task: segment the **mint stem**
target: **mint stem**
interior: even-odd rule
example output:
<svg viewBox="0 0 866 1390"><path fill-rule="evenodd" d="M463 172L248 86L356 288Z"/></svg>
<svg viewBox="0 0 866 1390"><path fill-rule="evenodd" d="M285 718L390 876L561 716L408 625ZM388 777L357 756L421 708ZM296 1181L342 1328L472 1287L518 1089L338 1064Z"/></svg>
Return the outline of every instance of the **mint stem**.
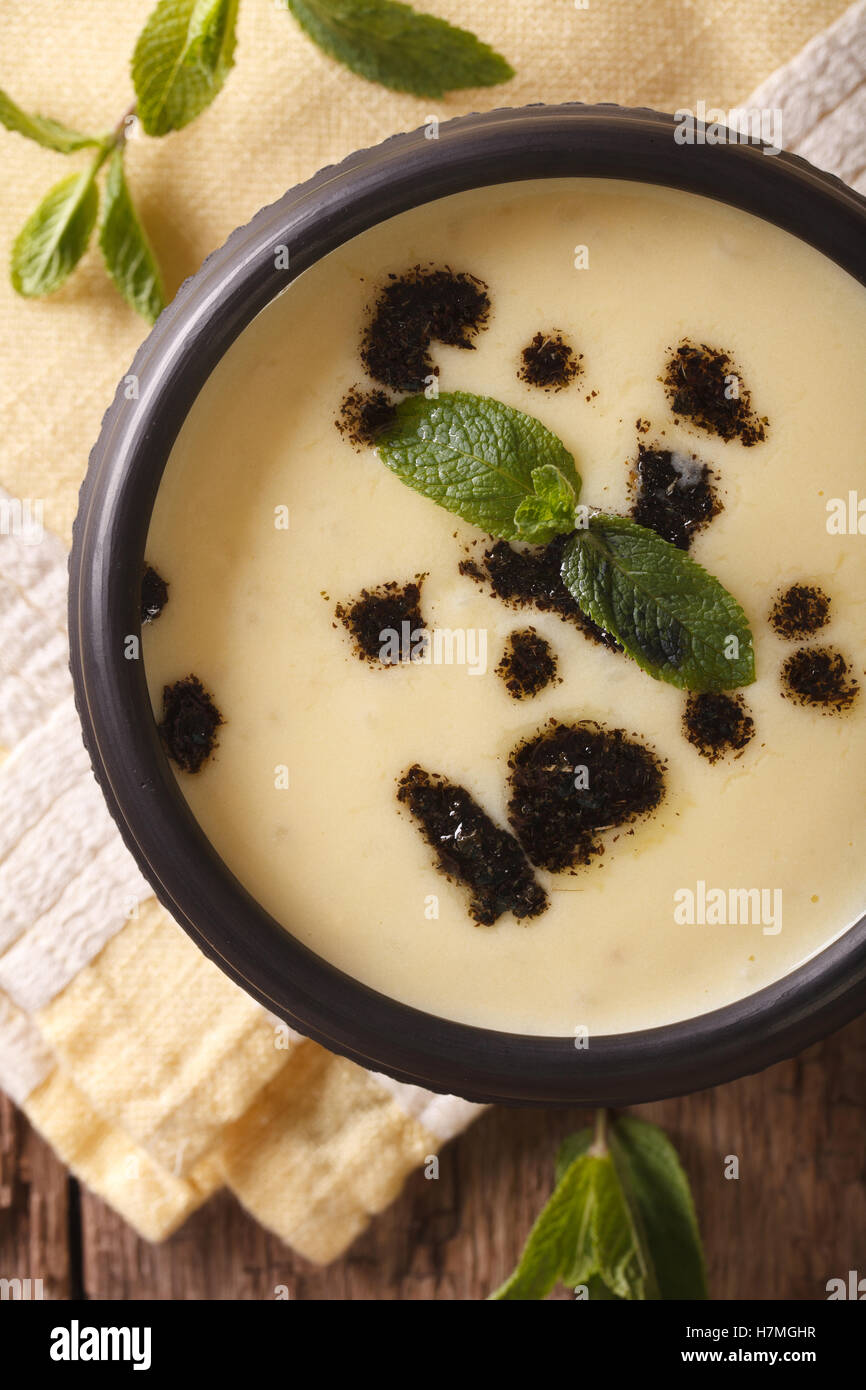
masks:
<svg viewBox="0 0 866 1390"><path fill-rule="evenodd" d="M595 1114L594 1137L590 1151L594 1156L602 1158L608 1155L607 1133L608 1115L606 1109L602 1108L597 1110Z"/></svg>
<svg viewBox="0 0 866 1390"><path fill-rule="evenodd" d="M137 115L137 102L133 102L125 111L116 125L112 133L112 145L117 148L121 148L127 143L127 123L130 117Z"/></svg>

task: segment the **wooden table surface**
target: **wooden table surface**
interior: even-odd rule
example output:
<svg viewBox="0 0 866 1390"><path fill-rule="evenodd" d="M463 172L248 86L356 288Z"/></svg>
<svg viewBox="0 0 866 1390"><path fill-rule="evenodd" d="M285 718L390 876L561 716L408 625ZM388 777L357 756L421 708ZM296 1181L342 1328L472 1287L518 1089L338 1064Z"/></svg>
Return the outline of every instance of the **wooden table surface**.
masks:
<svg viewBox="0 0 866 1390"><path fill-rule="evenodd" d="M550 1191L555 1150L562 1137L586 1122L586 1111L491 1109L442 1153L438 1182L414 1174L399 1199L339 1261L324 1269L312 1266L258 1226L226 1192L216 1195L167 1242L157 1247L143 1241L103 1203L79 1187L11 1103L0 1101L0 1277L42 1278L45 1298L158 1299L273 1299L276 1285L287 1285L292 1299L482 1299L510 1270L535 1215ZM856 1269L866 1276L866 1017L792 1061L714 1091L642 1107L636 1112L665 1126L676 1144L692 1182L707 1252L712 1296L717 1299L824 1299L827 1280ZM726 1155L739 1157L739 1179L724 1178Z"/></svg>

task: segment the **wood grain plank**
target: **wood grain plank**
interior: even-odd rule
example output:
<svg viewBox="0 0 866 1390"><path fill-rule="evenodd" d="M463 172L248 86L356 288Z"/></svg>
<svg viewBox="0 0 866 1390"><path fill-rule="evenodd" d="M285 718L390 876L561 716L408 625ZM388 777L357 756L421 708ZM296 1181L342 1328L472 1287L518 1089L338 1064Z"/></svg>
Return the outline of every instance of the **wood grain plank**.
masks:
<svg viewBox="0 0 866 1390"><path fill-rule="evenodd" d="M487 1112L468 1132L442 1152L438 1181L414 1174L400 1198L340 1260L324 1270L309 1264L256 1225L227 1193L217 1195L162 1247L148 1246L96 1198L82 1194L85 1285L97 1298L271 1299L282 1284L296 1300L446 1300L483 1298L513 1266L528 1229L550 1190L555 1149L563 1137L586 1122L586 1113L576 1109L532 1111L501 1108ZM663 1125L676 1143L692 1181L707 1249L712 1296L717 1299L824 1299L826 1280L863 1265L866 1244L866 1017L792 1061L713 1091L639 1108L638 1113ZM727 1155L739 1158L739 1178L724 1178Z"/></svg>
<svg viewBox="0 0 866 1390"><path fill-rule="evenodd" d="M74 1281L70 1267L68 1233L68 1179L64 1167L22 1114L7 1097L0 1093L0 1277L41 1280L43 1298L57 1300L67 1298Z"/></svg>

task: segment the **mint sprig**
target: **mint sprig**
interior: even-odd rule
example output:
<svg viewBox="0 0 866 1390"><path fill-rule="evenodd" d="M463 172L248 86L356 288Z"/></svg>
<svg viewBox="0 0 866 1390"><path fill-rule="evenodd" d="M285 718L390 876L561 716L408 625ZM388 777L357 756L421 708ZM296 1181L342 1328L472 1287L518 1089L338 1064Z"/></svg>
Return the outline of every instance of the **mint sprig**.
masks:
<svg viewBox="0 0 866 1390"><path fill-rule="evenodd" d="M574 505L562 499L579 497L581 482L572 457L558 438L539 421L492 398L454 391L428 400L423 394L406 399L397 408L394 422L378 442L379 456L404 483L467 521L508 540L530 538L524 527L548 529L554 519L559 530L571 530L574 524ZM520 508L541 502L544 516L537 517Z"/></svg>
<svg viewBox="0 0 866 1390"><path fill-rule="evenodd" d="M188 125L216 98L234 64L239 0L158 0L136 42L130 68L137 100L111 133L101 136L77 131L50 117L29 114L0 89L0 125L64 156L92 146L98 151L90 169L61 181L49 190L16 239L12 252L11 279L16 291L31 298L51 294L63 284L86 251L98 214L97 172L115 150L123 150L134 115L147 134L159 138ZM304 30L324 51L364 77L394 90L435 97L457 88L495 85L514 76L510 64L472 34L394 0L283 0ZM128 303L152 323L164 302L158 265L135 209L121 161L111 158L100 240L107 271Z"/></svg>
<svg viewBox="0 0 866 1390"><path fill-rule="evenodd" d="M514 518L521 539L534 544L546 544L558 534L569 531L574 528L577 500L577 494L571 482L559 468L551 464L544 464L531 470L531 479L534 495L525 498L517 507Z"/></svg>
<svg viewBox="0 0 866 1390"><path fill-rule="evenodd" d="M698 1226L687 1179L671 1143L659 1128L629 1115L610 1120L605 1111L598 1113L595 1131L585 1129L564 1142L558 1157L555 1190L532 1228L515 1272L490 1296L493 1301L542 1300L559 1281L574 1289L585 1287L589 1300L702 1300L708 1297L704 1263Z"/></svg>
<svg viewBox="0 0 866 1390"><path fill-rule="evenodd" d="M454 391L432 399L413 395L397 407L394 421L377 443L381 459L404 483L463 519L504 540L540 544L573 532L563 551L561 578L585 614L597 625L612 635L646 673L681 688L701 692L733 689L755 680L752 634L741 606L716 578L678 548L628 518L598 514L577 528L576 507L582 485L571 455L559 439L538 420L489 397Z"/></svg>
<svg viewBox="0 0 866 1390"><path fill-rule="evenodd" d="M473 34L395 0L286 0L287 7L310 38L324 51L362 77L396 91L437 99L452 90L496 85L508 81L515 73L507 61Z"/></svg>

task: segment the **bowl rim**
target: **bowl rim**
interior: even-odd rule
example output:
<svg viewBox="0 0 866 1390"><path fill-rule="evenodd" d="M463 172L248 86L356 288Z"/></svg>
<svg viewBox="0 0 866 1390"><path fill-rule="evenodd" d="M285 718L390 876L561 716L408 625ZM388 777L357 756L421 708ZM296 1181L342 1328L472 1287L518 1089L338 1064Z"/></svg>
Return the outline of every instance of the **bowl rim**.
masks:
<svg viewBox="0 0 866 1390"><path fill-rule="evenodd" d="M205 379L244 327L301 272L341 243L398 212L465 189L546 177L609 177L683 188L747 210L807 241L866 285L866 201L836 178L785 152L769 156L756 144L674 144L674 116L645 109L570 104L502 109L443 122L432 140L423 127L349 156L290 191L232 234L182 286L136 354L105 415L82 485L70 559L69 620L71 670L85 744L108 806L130 851L159 899L208 958L281 1020L336 1053L396 1079L474 1100L526 1104L634 1104L698 1090L759 1070L808 1046L866 1009L866 916L794 971L742 1000L681 1022L588 1040L501 1032L430 1015L368 988L311 951L268 915L219 858L185 802L158 739L141 660L126 658L126 638L140 635L139 585L153 501L173 442ZM278 268L277 247L289 248L289 270Z"/></svg>

